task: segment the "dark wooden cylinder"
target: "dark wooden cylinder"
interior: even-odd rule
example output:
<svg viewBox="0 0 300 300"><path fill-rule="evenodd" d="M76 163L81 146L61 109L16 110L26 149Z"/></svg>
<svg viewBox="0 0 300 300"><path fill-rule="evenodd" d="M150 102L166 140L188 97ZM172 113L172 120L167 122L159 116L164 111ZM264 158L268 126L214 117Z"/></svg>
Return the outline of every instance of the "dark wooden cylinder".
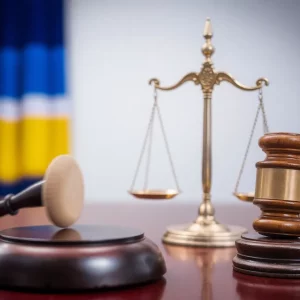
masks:
<svg viewBox="0 0 300 300"><path fill-rule="evenodd" d="M137 229L117 226L108 226L85 225L81 224L68 229L61 229L54 226L37 226L10 228L0 232L0 282L0 288L5 289L24 289L48 292L71 292L87 290L109 289L148 283L161 279L166 272L166 265L162 254L157 245L145 236L143 232Z"/></svg>

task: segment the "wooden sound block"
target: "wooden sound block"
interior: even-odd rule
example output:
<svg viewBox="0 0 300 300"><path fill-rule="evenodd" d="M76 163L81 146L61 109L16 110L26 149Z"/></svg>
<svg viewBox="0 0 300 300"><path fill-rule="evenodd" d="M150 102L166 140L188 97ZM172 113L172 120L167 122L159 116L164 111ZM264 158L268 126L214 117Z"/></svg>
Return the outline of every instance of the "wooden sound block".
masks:
<svg viewBox="0 0 300 300"><path fill-rule="evenodd" d="M297 238L291 238L287 239L266 237L258 234L243 234L240 239L236 241L237 254L233 259L233 266L234 270L246 274L266 277L289 278L300 278L300 240Z"/></svg>
<svg viewBox="0 0 300 300"><path fill-rule="evenodd" d="M6 288L14 288L48 290L79 290L112 288L149 282L160 279L166 271L165 263L159 248L140 231L135 229L110 226L78 225L64 230L53 226L39 226L11 228L0 232L0 280L0 286Z"/></svg>

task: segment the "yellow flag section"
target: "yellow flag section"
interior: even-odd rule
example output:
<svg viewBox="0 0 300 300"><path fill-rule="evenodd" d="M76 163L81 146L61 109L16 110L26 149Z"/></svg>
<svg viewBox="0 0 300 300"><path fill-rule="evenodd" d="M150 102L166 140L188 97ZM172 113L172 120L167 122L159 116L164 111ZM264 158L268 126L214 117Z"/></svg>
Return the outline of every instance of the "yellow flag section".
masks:
<svg viewBox="0 0 300 300"><path fill-rule="evenodd" d="M42 177L48 165L53 158L58 155L70 152L69 145L69 120L63 117L45 118L28 117L18 120L0 120L0 137L1 141L0 152L0 181L2 185L11 185L25 178L30 181L30 179L34 180Z"/></svg>

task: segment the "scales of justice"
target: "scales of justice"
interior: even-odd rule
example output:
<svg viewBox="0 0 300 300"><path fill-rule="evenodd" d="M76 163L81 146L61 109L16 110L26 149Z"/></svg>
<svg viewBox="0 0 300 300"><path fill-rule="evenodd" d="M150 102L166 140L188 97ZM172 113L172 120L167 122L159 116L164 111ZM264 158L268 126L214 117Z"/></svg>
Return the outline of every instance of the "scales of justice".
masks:
<svg viewBox="0 0 300 300"><path fill-rule="evenodd" d="M156 200L171 199L180 194L180 190L171 153L166 134L163 124L158 102L157 90L168 91L174 90L183 84L190 81L202 88L204 105L203 114L202 173L202 180L203 198L198 211L198 218L189 224L170 226L163 236L163 242L170 244L205 247L231 247L235 245L235 241L247 230L238 226L220 224L215 218L215 210L211 202L212 168L212 115L211 111L212 95L214 87L224 81L244 91L258 91L258 106L243 160L233 194L241 201L245 201L252 202L254 198L254 193L244 193L239 191L239 183L242 175L254 132L260 112L262 112L263 126L264 135L269 131L264 106L262 89L269 84L267 78L260 78L256 81L256 85L252 87L245 86L233 78L230 74L223 72L218 72L214 69L212 59L215 49L211 42L213 35L211 21L207 18L205 24L203 36L205 40L202 50L205 60L199 73L193 72L187 74L177 83L171 86L165 87L161 86L158 79L151 79L148 83L154 87L154 100L149 122L143 144L142 149L129 193L139 199L147 199ZM148 177L151 155L153 126L155 113L157 113L159 123L163 136L176 188L170 188L163 190L148 189ZM145 177L143 189L135 189L135 184L143 157L146 151L148 151L147 156Z"/></svg>

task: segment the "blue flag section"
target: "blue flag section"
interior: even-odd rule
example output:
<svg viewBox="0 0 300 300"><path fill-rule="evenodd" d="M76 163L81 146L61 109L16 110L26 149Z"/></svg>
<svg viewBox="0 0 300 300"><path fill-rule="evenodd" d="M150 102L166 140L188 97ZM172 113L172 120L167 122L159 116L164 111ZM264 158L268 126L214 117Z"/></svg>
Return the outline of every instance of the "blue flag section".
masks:
<svg viewBox="0 0 300 300"><path fill-rule="evenodd" d="M56 155L69 153L69 101L66 94L65 54L64 35L64 2L60 0L0 0L0 144L0 197L10 193L15 193L42 178L49 163Z"/></svg>

